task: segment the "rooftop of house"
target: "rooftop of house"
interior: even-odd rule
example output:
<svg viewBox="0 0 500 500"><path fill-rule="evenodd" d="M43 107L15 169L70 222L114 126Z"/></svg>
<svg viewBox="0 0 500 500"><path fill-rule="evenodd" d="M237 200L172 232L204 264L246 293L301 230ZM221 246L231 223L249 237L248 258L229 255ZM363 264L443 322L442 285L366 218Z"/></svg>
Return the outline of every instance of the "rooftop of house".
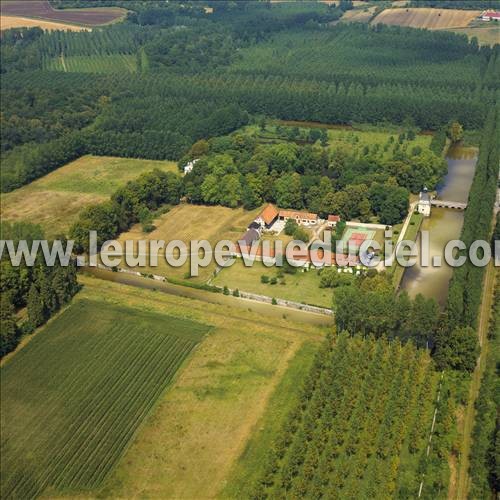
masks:
<svg viewBox="0 0 500 500"><path fill-rule="evenodd" d="M430 203L431 201L430 195L426 189L425 189L421 192L420 193L420 202L426 203Z"/></svg>
<svg viewBox="0 0 500 500"><path fill-rule="evenodd" d="M289 210L280 210L279 212L279 216L285 218L296 218L303 219L316 220L318 217L318 215L314 213L305 212Z"/></svg>
<svg viewBox="0 0 500 500"><path fill-rule="evenodd" d="M276 207L272 204L268 204L260 214L259 217L266 223L264 224L269 224L277 217L279 212L278 211Z"/></svg>

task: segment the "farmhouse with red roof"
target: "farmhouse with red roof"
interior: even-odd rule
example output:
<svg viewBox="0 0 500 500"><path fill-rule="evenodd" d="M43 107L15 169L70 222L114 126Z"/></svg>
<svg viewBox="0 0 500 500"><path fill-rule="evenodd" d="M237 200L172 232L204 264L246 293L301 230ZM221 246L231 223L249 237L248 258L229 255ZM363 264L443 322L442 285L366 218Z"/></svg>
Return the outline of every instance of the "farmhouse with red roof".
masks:
<svg viewBox="0 0 500 500"><path fill-rule="evenodd" d="M491 11L485 11L481 14L480 19L483 21L499 21L500 19L500 12L498 11L493 11L489 10Z"/></svg>

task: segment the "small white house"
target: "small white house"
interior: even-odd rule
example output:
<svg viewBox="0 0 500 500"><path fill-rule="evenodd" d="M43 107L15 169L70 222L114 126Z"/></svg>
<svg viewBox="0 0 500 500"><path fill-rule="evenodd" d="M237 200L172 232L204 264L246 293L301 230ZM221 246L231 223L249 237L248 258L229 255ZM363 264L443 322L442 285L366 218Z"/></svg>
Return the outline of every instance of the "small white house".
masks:
<svg viewBox="0 0 500 500"><path fill-rule="evenodd" d="M418 212L422 214L423 216L428 217L431 215L431 199L426 187L421 193L420 191L419 201L417 207Z"/></svg>
<svg viewBox="0 0 500 500"><path fill-rule="evenodd" d="M199 159L194 159L186 164L184 167L184 174L186 174L190 173L193 169L194 166Z"/></svg>

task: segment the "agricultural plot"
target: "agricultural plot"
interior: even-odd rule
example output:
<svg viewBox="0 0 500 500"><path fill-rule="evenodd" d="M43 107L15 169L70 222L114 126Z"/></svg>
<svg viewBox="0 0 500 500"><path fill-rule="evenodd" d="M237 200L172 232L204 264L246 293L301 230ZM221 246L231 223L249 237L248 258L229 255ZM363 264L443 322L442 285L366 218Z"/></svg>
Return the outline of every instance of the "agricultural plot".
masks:
<svg viewBox="0 0 500 500"><path fill-rule="evenodd" d="M451 29L454 33L467 35L469 39L476 37L478 41L479 45L487 45L492 46L500 43L500 26L496 23L484 23L481 25L476 25L470 26L466 28L461 28Z"/></svg>
<svg viewBox="0 0 500 500"><path fill-rule="evenodd" d="M377 6L369 6L365 7L356 9L352 9L345 12L341 19L341 22L362 22L364 23L369 22L375 13Z"/></svg>
<svg viewBox="0 0 500 500"><path fill-rule="evenodd" d="M124 17L127 11L125 9L113 7L109 8L68 9L54 9L48 0L5 0L1 2L1 15L8 15L43 19L51 21L60 21L79 25L94 26L112 23Z"/></svg>
<svg viewBox="0 0 500 500"><path fill-rule="evenodd" d="M404 26L416 28L425 28L430 30L456 28L463 28L480 15L482 11L450 9L424 8L396 8L392 9L386 9L376 16L371 22L373 24L383 24Z"/></svg>
<svg viewBox="0 0 500 500"><path fill-rule="evenodd" d="M421 473L428 466L425 457L434 410L434 402L439 376L433 369L427 352L417 349L410 344L403 346L383 340L372 341L342 336L324 347L304 381L301 392L295 405L281 421L281 427L271 444L267 442L265 460L262 454L267 425L276 426L269 418L264 417L261 423L262 440L256 439L239 460L239 470L243 464L251 470L260 469L260 474L254 473L250 477L235 473L227 488L234 497L275 498L286 496L292 498L329 497L334 495L340 498L408 498L418 496ZM437 430L441 418L446 418L447 401L438 407ZM433 447L438 448L440 444L434 435Z"/></svg>
<svg viewBox="0 0 500 500"><path fill-rule="evenodd" d="M246 212L243 208L233 209L220 206L206 206L181 204L176 206L153 222L155 229L150 233L144 233L140 224L134 225L131 230L120 235L119 241L131 240L135 241L145 239L170 241L179 240L186 243L189 251L189 241L194 240L207 240L211 243L213 248L217 242L224 240L237 241L246 230L249 224L261 210L261 208ZM172 267L165 262L164 251L159 253L158 266L143 268L143 271L176 279L188 278L190 266L190 258L189 254L185 264L179 267ZM213 260L207 267L200 268L200 273L198 277L192 279L196 281L207 281L215 269L215 264Z"/></svg>
<svg viewBox="0 0 500 500"><path fill-rule="evenodd" d="M128 72L135 73L137 70L137 60L135 55L125 54L112 54L108 55L84 56L62 56L49 60L44 69L51 70L69 72L100 73L113 73Z"/></svg>
<svg viewBox="0 0 500 500"><path fill-rule="evenodd" d="M2 426L1 449L2 483L2 498L31 498L47 492L51 493L89 490L99 486L122 454L141 423L172 380L177 370L196 345L211 328L202 323L158 313L152 313L126 307L79 299L51 323L1 369L2 406L1 411Z"/></svg>
<svg viewBox="0 0 500 500"><path fill-rule="evenodd" d="M47 21L39 19L33 19L17 16L0 15L0 30L3 30L17 28L26 28L39 27L46 31L60 30L77 31L85 31L90 28L59 22Z"/></svg>
<svg viewBox="0 0 500 500"><path fill-rule="evenodd" d="M221 303L214 303L138 288L82 276L79 278L84 286L78 297L99 300L104 307L110 304L171 315L214 326L211 332L198 346L179 375L141 427L133 442L99 491L90 496L113 498L214 498L223 487L230 471L265 411L269 400L297 358L303 375L327 330L306 322L309 316L305 313L292 321L293 312L262 304L249 304L253 311L241 306L243 301L218 294L208 294ZM282 396L293 400L300 385L294 384Z"/></svg>
<svg viewBox="0 0 500 500"><path fill-rule="evenodd" d="M76 221L79 212L83 207L106 200L117 188L136 178L142 173L156 168L166 171L177 172L177 165L173 162L110 157L100 157L88 155L68 164L29 184L10 193L4 194L0 198L2 219L10 221L23 220L35 221L42 225L48 238L65 232Z"/></svg>

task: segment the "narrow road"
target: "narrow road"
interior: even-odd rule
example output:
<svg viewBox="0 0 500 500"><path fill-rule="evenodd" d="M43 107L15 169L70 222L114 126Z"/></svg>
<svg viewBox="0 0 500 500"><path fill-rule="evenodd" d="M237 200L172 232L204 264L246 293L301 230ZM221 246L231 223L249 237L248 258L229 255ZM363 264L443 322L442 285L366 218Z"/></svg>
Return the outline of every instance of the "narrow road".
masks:
<svg viewBox="0 0 500 500"><path fill-rule="evenodd" d="M189 287L155 280L121 272L114 272L107 270L91 267L87 267L83 270L88 274L97 278L136 287L155 290L177 296L199 300L206 302L240 308L257 313L261 316L282 317L286 316L291 322L299 322L313 324L321 326L330 326L333 322L333 316L279 305L273 305L263 302L240 297L236 297Z"/></svg>
<svg viewBox="0 0 500 500"><path fill-rule="evenodd" d="M478 335L481 348L480 354L471 382L468 401L464 417L462 441L461 445L460 462L455 495L451 495L451 497L459 500L466 500L470 484L469 469L469 456L471 444L471 436L474 424L475 412L475 404L480 386L485 367L488 348L487 336L492 306L496 272L492 261L486 268L483 287L482 300L479 317Z"/></svg>

